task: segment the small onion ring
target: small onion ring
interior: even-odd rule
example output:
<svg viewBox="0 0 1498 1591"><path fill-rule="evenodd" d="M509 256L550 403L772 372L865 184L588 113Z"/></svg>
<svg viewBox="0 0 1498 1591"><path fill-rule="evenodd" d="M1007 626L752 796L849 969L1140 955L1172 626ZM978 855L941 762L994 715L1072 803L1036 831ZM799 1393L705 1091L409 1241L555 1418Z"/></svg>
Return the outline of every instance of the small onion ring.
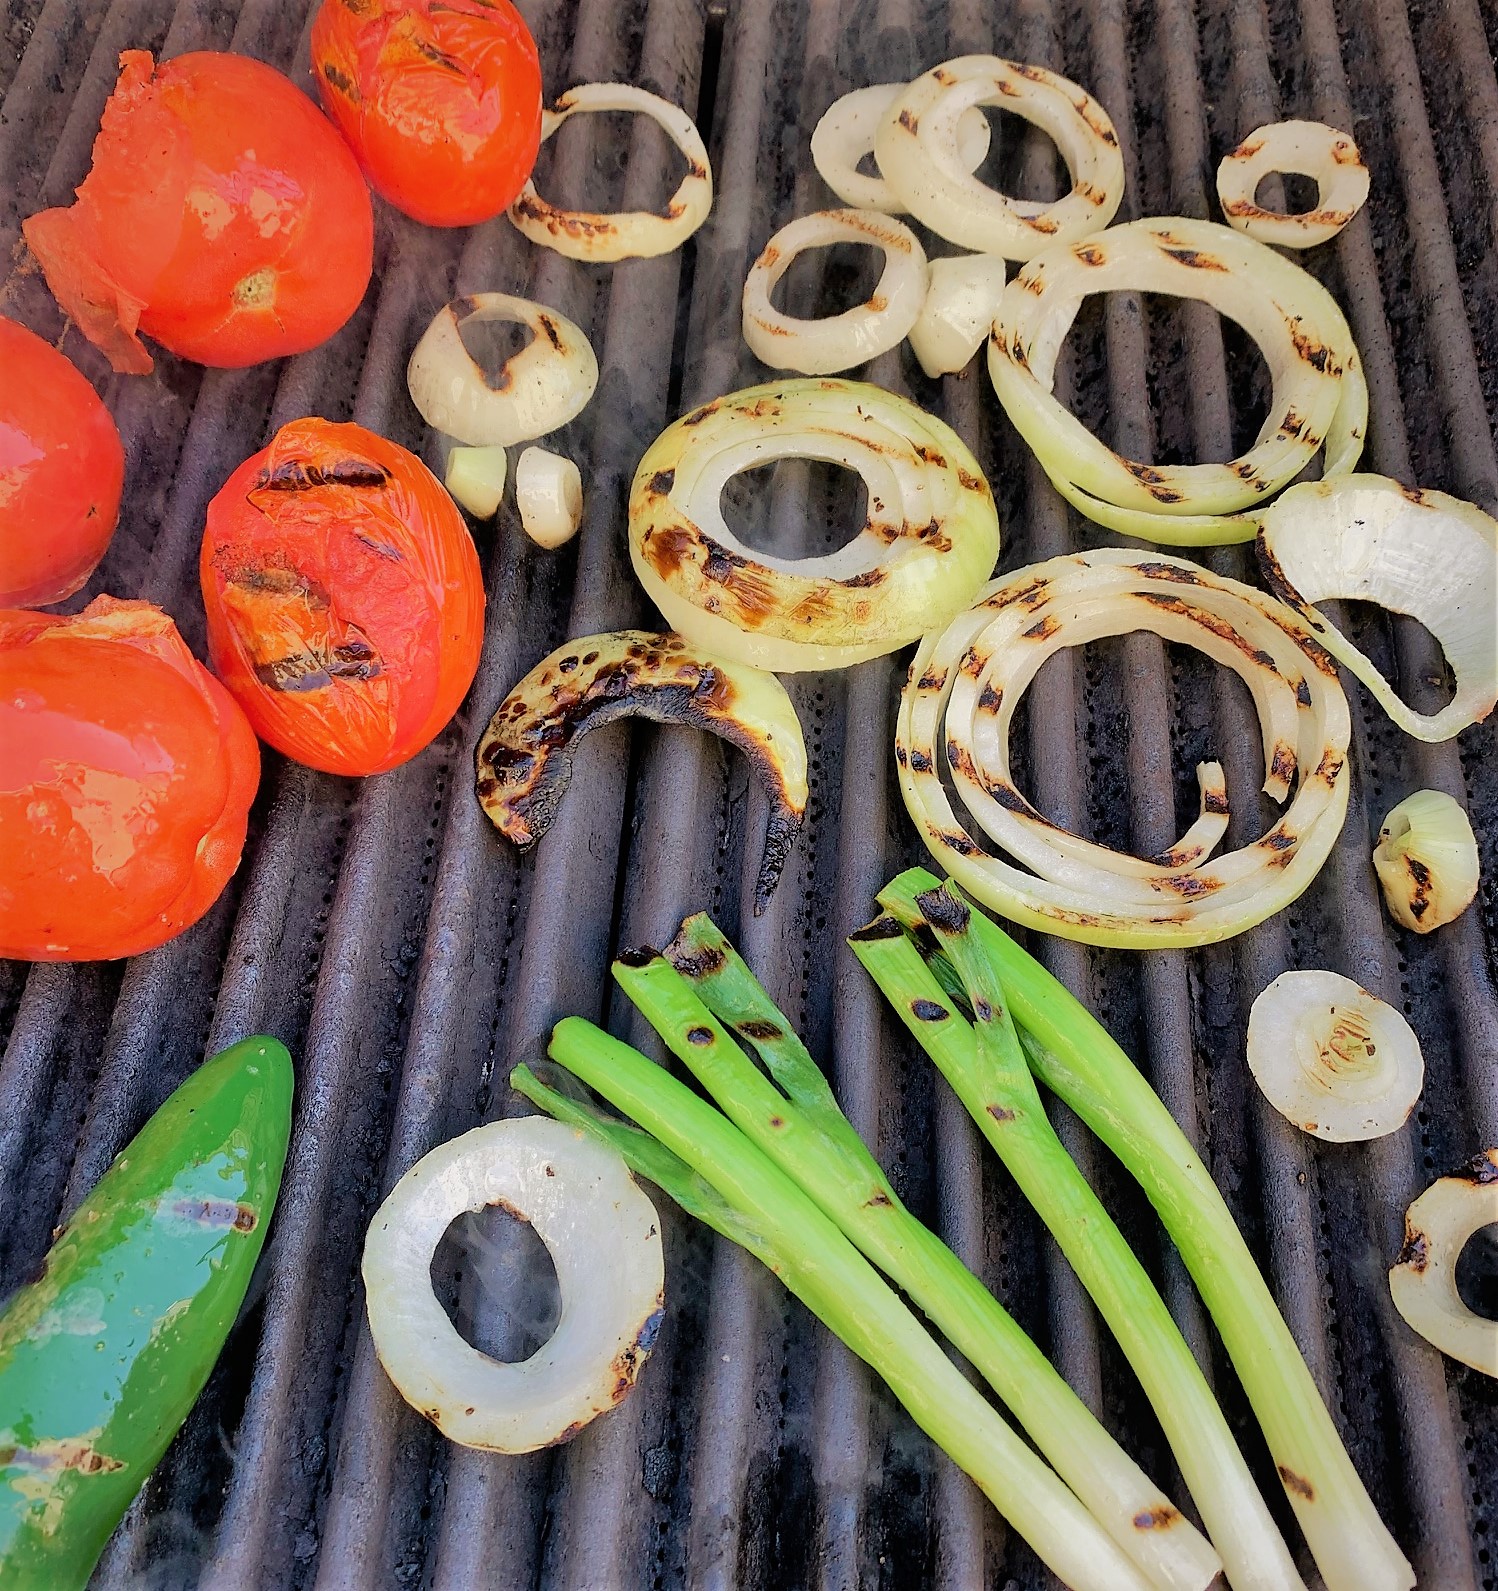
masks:
<svg viewBox="0 0 1498 1591"><path fill-rule="evenodd" d="M1307 248L1334 238L1355 216L1367 199L1371 177L1352 136L1319 122L1290 120L1258 127L1220 163L1217 174L1217 194L1228 225L1263 243L1298 249ZM1319 193L1315 209L1302 213L1279 213L1261 208L1253 198L1261 180L1271 173L1293 173L1315 179Z"/></svg>
<svg viewBox="0 0 1498 1591"><path fill-rule="evenodd" d="M1109 224L1123 198L1124 166L1116 132L1106 112L1083 88L1044 68L981 54L949 60L915 79L887 111L876 132L875 149L879 170L912 215L953 244L1018 260L1027 260L1054 242L1081 237ZM969 107L997 105L1039 126L1054 140L1072 177L1073 189L1059 200L1044 203L1007 197L977 180L959 156L959 121Z"/></svg>
<svg viewBox="0 0 1498 1591"><path fill-rule="evenodd" d="M526 299L502 293L481 293L454 300L437 313L417 344L408 365L407 378L412 401L430 426L470 446L508 446L549 433L574 418L590 401L598 381L598 367L591 344L580 328L561 313ZM460 328L469 322L515 322L531 328L533 338L491 375L485 373L463 343Z"/></svg>
<svg viewBox="0 0 1498 1591"><path fill-rule="evenodd" d="M600 262L660 256L679 247L704 223L713 202L713 182L707 152L698 129L685 111L658 96L630 84L594 83L571 88L543 112L541 139L544 144L572 114L623 111L645 114L657 123L686 158L689 170L661 213L634 211L604 214L561 209L540 197L530 177L506 213L514 226L531 241L577 260Z"/></svg>
<svg viewBox="0 0 1498 1591"><path fill-rule="evenodd" d="M876 212L845 209L817 212L794 219L772 237L748 273L743 290L742 325L744 339L756 356L769 367L819 375L844 371L896 346L912 330L926 293L926 257L917 238L902 222ZM832 316L807 320L785 314L771 305L770 294L795 257L806 250L842 242L871 244L883 250L886 264L872 296L864 303Z"/></svg>
<svg viewBox="0 0 1498 1591"><path fill-rule="evenodd" d="M909 334L909 342L925 374L932 378L962 370L988 337L1006 285L1005 262L993 255L963 255L936 259L929 263L927 292L918 319Z"/></svg>
<svg viewBox="0 0 1498 1591"><path fill-rule="evenodd" d="M518 461L515 474L515 496L523 530L538 545L550 549L562 545L576 534L581 522L583 501L580 472L575 462L537 446L525 448Z"/></svg>
<svg viewBox="0 0 1498 1591"><path fill-rule="evenodd" d="M637 468L629 503L630 556L637 576L672 628L719 655L780 672L842 667L890 652L943 623L973 599L998 557L999 527L991 492L978 464L955 431L906 400L867 384L824 377L771 383L723 396L680 418L653 443ZM858 471L868 488L868 518L858 537L831 555L795 560L747 551L724 523L720 498L726 481L740 471L790 457L823 459Z"/></svg>
<svg viewBox="0 0 1498 1591"><path fill-rule="evenodd" d="M973 898L1025 925L1087 943L1143 948L1207 944L1233 936L1284 907L1304 890L1324 862L1343 824L1348 797L1349 711L1332 663L1290 611L1258 591L1174 557L1106 548L1032 565L990 584L974 607L920 643L896 718L896 762L905 805L932 852ZM1220 837L1227 803L1216 764L1201 767L1202 816L1176 845L1152 861L1126 856L1059 829L1035 810L1014 785L1007 760L1011 721L1024 690L1046 659L1062 648L1141 628L1193 647L1240 674L1253 694L1263 733L1268 795L1281 800L1298 777L1294 798L1278 822L1254 843L1208 862L1205 851ZM983 850L959 820L943 781L943 773L980 828L1030 872Z"/></svg>
<svg viewBox="0 0 1498 1591"><path fill-rule="evenodd" d="M651 1350L663 1312L663 1259L657 1214L616 1153L576 1130L541 1116L495 1121L440 1145L406 1172L376 1213L367 1233L362 1265L370 1326L378 1359L405 1400L456 1443L492 1451L519 1453L558 1443L624 1398ZM495 1204L530 1223L551 1254L561 1294L561 1314L552 1337L524 1362L503 1364L463 1340L433 1292L430 1268L438 1244L456 1216Z"/></svg>

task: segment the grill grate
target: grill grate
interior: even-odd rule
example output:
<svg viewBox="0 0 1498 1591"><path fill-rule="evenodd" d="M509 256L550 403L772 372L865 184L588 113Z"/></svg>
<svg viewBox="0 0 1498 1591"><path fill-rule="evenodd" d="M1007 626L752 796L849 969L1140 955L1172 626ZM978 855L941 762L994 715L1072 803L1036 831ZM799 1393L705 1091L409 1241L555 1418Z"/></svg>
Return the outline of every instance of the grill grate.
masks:
<svg viewBox="0 0 1498 1591"><path fill-rule="evenodd" d="M876 885L919 854L888 772L897 661L789 682L807 732L814 790L805 833L765 917L745 914L766 808L740 760L682 729L614 726L589 737L553 833L523 860L494 835L471 796L470 749L503 691L567 634L650 620L623 553L624 502L634 461L671 416L758 376L738 334L738 288L759 245L790 216L828 202L806 153L810 126L837 93L975 50L1043 62L1090 86L1118 125L1130 182L1123 214L1208 214L1216 158L1258 123L1301 114L1353 129L1374 174L1365 214L1308 263L1346 305L1371 383L1370 467L1498 506L1498 98L1489 0L824 0L791 9L768 0L526 0L550 85L626 77L696 110L718 177L714 216L688 249L662 259L592 269L531 248L503 223L444 235L381 211L375 284L355 319L324 348L278 366L214 373L162 356L152 379L115 379L74 332L65 346L106 393L131 453L123 526L91 588L160 601L202 649L194 554L205 504L230 469L288 418L315 410L430 449L403 389L404 360L426 319L453 293L494 287L534 294L589 328L601 360L599 394L565 438L589 485L582 537L553 555L530 549L508 509L480 534L491 616L477 687L455 726L409 766L359 786L269 759L244 868L195 931L128 965L1 968L0 1286L29 1274L58 1221L203 1051L260 1028L282 1036L300 1061L297 1126L280 1209L256 1290L202 1401L105 1556L100 1586L521 1588L1043 1586L1046 1575L964 1478L927 1446L877 1382L749 1260L663 1207L671 1310L639 1392L566 1448L506 1461L451 1448L395 1397L372 1355L356 1268L362 1230L384 1189L431 1144L514 1106L503 1079L565 1012L583 1012L644 1043L637 1018L606 990L606 961L619 944L665 938L686 911L708 904L833 1071L840 1097L910 1203L974 1265L1151 1473L1181 1495L1158 1428L1075 1281L953 1101L898 1034L849 956L825 948L866 918ZM1498 1471L1498 1405L1492 1385L1429 1352L1392 1317L1381 1278L1414 1191L1498 1136L1498 793L1491 727L1435 748L1403 740L1353 688L1356 782L1343 841L1320 880L1293 909L1224 947L1141 957L1040 940L1037 953L1116 1031L1202 1150L1257 1252L1380 1507L1430 1588L1493 1591L1491 1479ZM1210 748L1228 767L1237 844L1255 817L1257 734L1237 682L1146 635L1063 654L1036 681L1019 730L1017 770L1045 812L1113 843L1155 849L1194 805L1190 766ZM310 13L303 0L11 0L0 67L0 246L80 180L120 48L232 48L302 73ZM1339 967L1406 1011L1425 1045L1428 1089L1410 1131L1365 1148L1312 1144L1263 1106L1241 1062L1247 1005L1275 974L1298 964ZM1115 295L1080 318L1060 380L1081 415L1132 457L1228 457L1263 394L1253 351L1201 307ZM1365 860L1383 811L1422 785L1462 796L1477 822L1485 875L1479 905L1426 942L1390 932ZM1006 568L1093 542L1004 422L979 372L931 384L900 352L874 362L871 378L939 411L976 448L999 497ZM542 152L541 190L602 205L651 203L673 183L671 155L651 124L577 118ZM1182 1268L1138 1194L1063 1111L1060 1130L1152 1268L1261 1474L1268 1459ZM826 472L786 463L737 499L757 544L795 552L832 546L850 515ZM506 1314L484 1281L526 1259L518 1235L494 1227L455 1249L443 1279L481 1346L512 1353L537 1321ZM1359 638L1425 707L1441 660L1416 624L1354 618ZM1005 117L988 168L1012 191L1055 191L1052 147ZM793 268L788 302L803 313L872 279L854 252ZM63 329L42 284L12 268L4 308L50 337ZM1236 548L1208 556L1222 573L1246 571Z"/></svg>

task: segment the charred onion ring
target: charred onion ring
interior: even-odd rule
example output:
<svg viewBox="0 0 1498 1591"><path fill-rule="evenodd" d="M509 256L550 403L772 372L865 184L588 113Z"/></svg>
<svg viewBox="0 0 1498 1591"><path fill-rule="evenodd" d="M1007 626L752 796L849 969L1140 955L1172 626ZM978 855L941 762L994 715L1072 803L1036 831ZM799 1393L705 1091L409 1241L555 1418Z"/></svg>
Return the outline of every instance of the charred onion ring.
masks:
<svg viewBox="0 0 1498 1591"><path fill-rule="evenodd" d="M1307 248L1333 238L1352 220L1369 196L1370 174L1351 135L1318 122L1291 120L1259 127L1219 164L1216 190L1228 225L1263 243L1289 248ZM1293 173L1315 179L1319 193L1314 210L1302 213L1279 213L1261 208L1253 198L1262 179L1272 173Z"/></svg>

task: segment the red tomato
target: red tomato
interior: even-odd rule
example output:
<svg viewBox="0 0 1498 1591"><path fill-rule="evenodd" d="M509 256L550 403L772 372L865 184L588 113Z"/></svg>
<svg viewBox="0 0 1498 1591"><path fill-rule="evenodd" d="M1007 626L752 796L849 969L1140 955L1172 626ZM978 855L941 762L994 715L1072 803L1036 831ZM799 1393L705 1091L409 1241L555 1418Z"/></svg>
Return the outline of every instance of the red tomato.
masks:
<svg viewBox="0 0 1498 1591"><path fill-rule="evenodd" d="M213 52L188 53L158 67L146 51L126 51L93 148L93 165L70 208L44 211L26 220L23 231L61 305L120 371L147 373L152 363L136 332L144 332L178 355L212 365L236 367L311 349L338 329L357 307L368 283L372 261L372 210L366 187L346 147L309 99L278 71L247 57Z"/></svg>
<svg viewBox="0 0 1498 1591"><path fill-rule="evenodd" d="M541 130L541 72L535 44L522 18L508 0L324 0L314 22L311 41L312 62L324 106L349 141L375 190L405 213L429 225L459 227L496 216L519 194L536 160Z"/></svg>
<svg viewBox="0 0 1498 1591"><path fill-rule="evenodd" d="M167 614L150 604L100 596L76 617L0 611L0 956L47 961L109 959L141 953L173 937L201 917L221 892L239 862L259 773L259 754L251 728L230 696L193 657Z"/></svg>
<svg viewBox="0 0 1498 1591"><path fill-rule="evenodd" d="M124 470L124 451L112 417L89 383L65 357L39 337L12 320L0 318L0 460L0 608L45 605L61 601L81 587L98 564L116 527Z"/></svg>
<svg viewBox="0 0 1498 1591"><path fill-rule="evenodd" d="M449 722L474 679L482 640L484 601L478 556L460 514L441 484L412 453L358 425L307 418L283 426L268 448L241 464L209 505L200 568L212 664L263 740L298 761L330 773L360 776L384 771L413 757Z"/></svg>

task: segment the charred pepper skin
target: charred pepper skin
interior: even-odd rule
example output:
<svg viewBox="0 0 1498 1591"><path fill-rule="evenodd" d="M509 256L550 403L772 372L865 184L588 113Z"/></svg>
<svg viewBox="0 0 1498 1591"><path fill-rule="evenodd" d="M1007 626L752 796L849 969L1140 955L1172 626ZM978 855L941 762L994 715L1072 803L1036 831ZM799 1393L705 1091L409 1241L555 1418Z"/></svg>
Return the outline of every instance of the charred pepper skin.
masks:
<svg viewBox="0 0 1498 1591"><path fill-rule="evenodd" d="M12 1591L83 1591L111 1533L164 1452L207 1381L245 1296L277 1196L290 1136L293 1071L289 1054L275 1039L257 1036L237 1043L204 1063L171 1095L108 1169L53 1243L38 1277L14 1294L0 1313L0 1586Z"/></svg>

